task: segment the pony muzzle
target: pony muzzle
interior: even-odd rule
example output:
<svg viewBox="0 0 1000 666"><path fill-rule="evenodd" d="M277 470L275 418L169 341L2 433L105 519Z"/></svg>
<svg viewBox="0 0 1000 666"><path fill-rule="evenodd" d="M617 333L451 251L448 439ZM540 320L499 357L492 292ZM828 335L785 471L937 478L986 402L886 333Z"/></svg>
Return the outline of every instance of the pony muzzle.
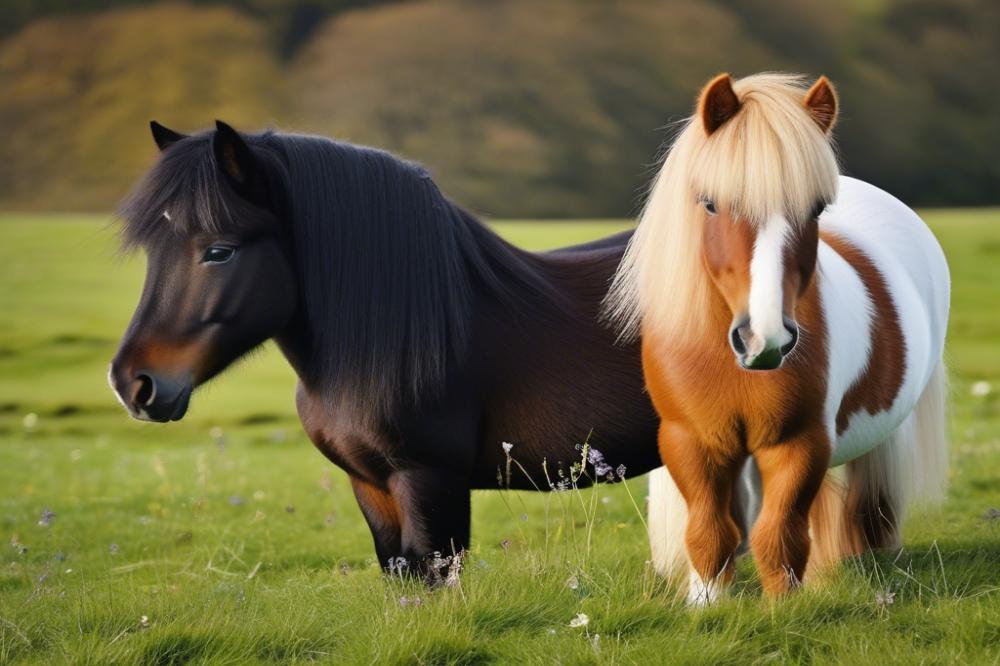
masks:
<svg viewBox="0 0 1000 666"><path fill-rule="evenodd" d="M172 377L144 369L130 374L113 365L109 374L109 381L113 390L120 401L132 417L138 420L159 422L178 421L185 415L188 408L193 387L193 383L189 377Z"/></svg>
<svg viewBox="0 0 1000 666"><path fill-rule="evenodd" d="M798 325L788 317L783 317L783 329L780 336L766 337L756 334L753 330L748 317L733 324L729 334L729 342L740 366L747 370L774 370L781 366L785 357L794 349L798 341Z"/></svg>

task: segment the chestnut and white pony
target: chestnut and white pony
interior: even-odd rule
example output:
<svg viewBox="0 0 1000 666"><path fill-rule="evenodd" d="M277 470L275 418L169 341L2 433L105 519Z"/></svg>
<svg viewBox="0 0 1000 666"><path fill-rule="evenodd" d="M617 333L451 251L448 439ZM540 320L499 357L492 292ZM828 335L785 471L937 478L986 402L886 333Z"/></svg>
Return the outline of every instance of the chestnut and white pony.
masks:
<svg viewBox="0 0 1000 666"><path fill-rule="evenodd" d="M702 91L697 110L671 146L607 299L606 312L630 337L641 333L646 384L661 419L659 449L666 468L655 471L650 482L649 521L654 563L661 574L688 578L688 600L693 603L710 603L731 579L735 554L747 533L767 596L784 594L819 566L866 549L897 545L905 508L916 501L940 499L946 478L945 379L942 357L949 307L949 273L943 253L931 232L913 211L887 193L858 180L840 176L830 136L837 112L836 91L824 77L807 90L799 76L762 74L735 81L723 74Z"/></svg>

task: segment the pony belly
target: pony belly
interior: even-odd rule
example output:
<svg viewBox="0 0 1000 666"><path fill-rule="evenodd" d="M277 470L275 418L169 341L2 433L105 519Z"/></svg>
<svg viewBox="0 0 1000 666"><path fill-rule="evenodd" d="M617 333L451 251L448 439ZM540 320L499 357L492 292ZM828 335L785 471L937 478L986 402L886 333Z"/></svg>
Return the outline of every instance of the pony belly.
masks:
<svg viewBox="0 0 1000 666"><path fill-rule="evenodd" d="M898 414L904 410L892 410L873 414L863 411L858 412L851 416L849 427L833 442L830 466L834 467L842 465L866 454L883 442L888 440L905 419L906 414Z"/></svg>

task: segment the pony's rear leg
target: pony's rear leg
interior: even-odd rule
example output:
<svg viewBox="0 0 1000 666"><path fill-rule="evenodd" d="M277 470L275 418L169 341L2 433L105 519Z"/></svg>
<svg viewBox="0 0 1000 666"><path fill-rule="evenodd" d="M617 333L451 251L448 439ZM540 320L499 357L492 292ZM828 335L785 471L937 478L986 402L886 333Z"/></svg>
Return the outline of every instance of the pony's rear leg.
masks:
<svg viewBox="0 0 1000 666"><path fill-rule="evenodd" d="M441 571L434 566L435 553L444 558L456 555L468 548L470 535L470 488L464 477L452 470L422 467L397 471L390 477L389 484L392 494L398 501L402 518L401 533L401 547L403 555L431 584L439 582Z"/></svg>
<svg viewBox="0 0 1000 666"><path fill-rule="evenodd" d="M681 424L663 421L660 430L660 449L661 457L686 502L688 512L685 542L690 568L687 598L692 605L703 605L713 602L732 578L734 560L740 541L740 531L732 515L733 491L745 457L740 451L723 452L704 446L690 430Z"/></svg>
<svg viewBox="0 0 1000 666"><path fill-rule="evenodd" d="M351 483L355 496L372 534L377 557L382 567L387 570L391 569L395 570L397 559L402 556L401 539L401 516L398 503L389 491L352 475Z"/></svg>
<svg viewBox="0 0 1000 666"><path fill-rule="evenodd" d="M944 498L948 466L947 413L947 374L943 364L939 362L912 413L888 439L866 454L847 464L848 485L847 500L855 551L899 547L901 538L900 527L909 506L913 504L937 504Z"/></svg>
<svg viewBox="0 0 1000 666"><path fill-rule="evenodd" d="M870 452L852 461L847 464L847 515L851 521L849 527L851 542L854 552L859 554L865 551L899 547L900 542L900 522L903 506L899 484L895 478L899 471L893 467L899 465L894 449L899 446L897 433Z"/></svg>
<svg viewBox="0 0 1000 666"><path fill-rule="evenodd" d="M732 515L740 528L742 540L739 549L740 555L750 549L749 538L761 509L762 489L760 474L755 461L752 456L747 458L735 487L732 509Z"/></svg>
<svg viewBox="0 0 1000 666"><path fill-rule="evenodd" d="M752 451L761 475L763 486L763 503L761 513L751 535L751 548L760 572L765 593L771 597L780 596L800 584L803 579L810 552L809 512L828 468L830 449L825 433L818 432L772 445L761 446Z"/></svg>

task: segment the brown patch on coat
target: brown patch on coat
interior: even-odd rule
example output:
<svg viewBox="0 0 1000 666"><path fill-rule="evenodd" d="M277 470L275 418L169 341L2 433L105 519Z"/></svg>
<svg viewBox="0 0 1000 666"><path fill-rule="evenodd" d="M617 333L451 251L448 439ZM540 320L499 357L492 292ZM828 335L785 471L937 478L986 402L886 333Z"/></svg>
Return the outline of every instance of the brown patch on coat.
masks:
<svg viewBox="0 0 1000 666"><path fill-rule="evenodd" d="M871 346L867 367L864 372L845 394L836 417L837 435L841 435L847 429L851 415L862 410L873 415L891 408L904 380L906 346L898 314L884 277L868 256L845 239L833 234L824 233L821 238L854 269L865 286L874 306L869 331Z"/></svg>

